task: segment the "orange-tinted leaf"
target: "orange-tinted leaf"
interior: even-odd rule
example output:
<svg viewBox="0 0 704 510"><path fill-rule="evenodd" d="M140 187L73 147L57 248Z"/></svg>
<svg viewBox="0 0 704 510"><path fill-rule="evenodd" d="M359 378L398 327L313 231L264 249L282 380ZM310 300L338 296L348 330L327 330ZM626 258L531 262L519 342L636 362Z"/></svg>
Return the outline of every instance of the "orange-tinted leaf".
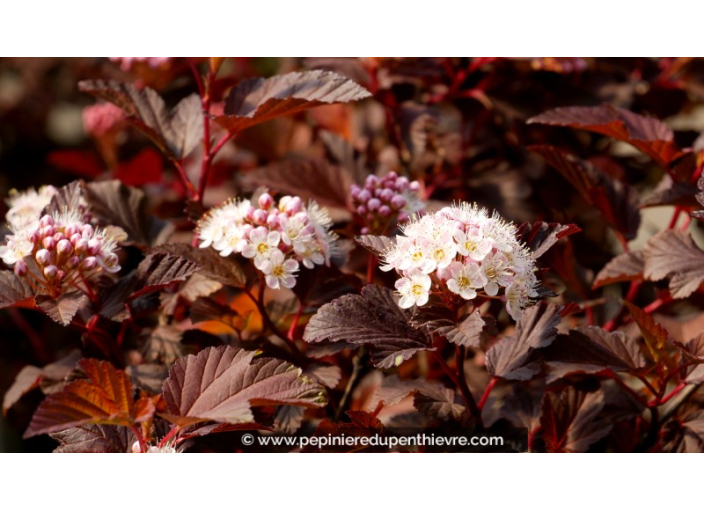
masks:
<svg viewBox="0 0 704 510"><path fill-rule="evenodd" d="M13 384L6 392L3 400L2 409L4 415L9 409L24 395L33 389L38 387L41 381L42 369L29 365L23 368L17 375Z"/></svg>
<svg viewBox="0 0 704 510"><path fill-rule="evenodd" d="M68 383L61 391L50 394L38 407L24 436L29 437L46 433L56 432L91 423L130 426L150 418L153 412L148 403L142 402L135 406L130 379L124 371L117 369L108 362L91 359L82 359L77 366L88 378Z"/></svg>
<svg viewBox="0 0 704 510"><path fill-rule="evenodd" d="M674 362L667 349L668 345L668 334L666 329L655 321L653 317L640 308L624 300L625 305L638 326L644 339L648 350L653 359L657 363L662 363L665 367L674 368Z"/></svg>
<svg viewBox="0 0 704 510"><path fill-rule="evenodd" d="M283 115L288 115L325 104L344 103L369 97L370 93L358 84L335 73L323 71L310 71L290 73L266 79L261 78L244 80L234 87L226 99L225 114L215 119L219 124L232 133L237 133L249 127Z"/></svg>

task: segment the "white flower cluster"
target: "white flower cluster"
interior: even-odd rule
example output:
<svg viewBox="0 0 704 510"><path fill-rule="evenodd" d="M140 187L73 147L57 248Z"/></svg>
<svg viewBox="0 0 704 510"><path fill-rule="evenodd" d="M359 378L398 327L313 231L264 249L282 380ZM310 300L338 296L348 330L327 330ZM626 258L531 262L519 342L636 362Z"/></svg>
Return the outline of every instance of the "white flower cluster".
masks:
<svg viewBox="0 0 704 510"><path fill-rule="evenodd" d="M538 283L535 274L535 264L528 250L516 240L516 227L500 218L496 213L490 216L485 209L480 209L474 204L462 203L458 206L446 207L435 213L415 218L402 227L403 234L396 237L396 245L384 254L384 264L380 269L387 271L394 269L402 275L395 285L401 297L399 304L402 308L409 308L415 305L422 306L427 303L433 284L442 292L445 288L467 300L473 300L481 289L488 296L497 296L501 287L505 289L507 310L514 320L519 320L521 310L537 296L536 289Z"/></svg>
<svg viewBox="0 0 704 510"><path fill-rule="evenodd" d="M23 193L14 192L8 201L10 208L5 218L12 233L6 236L5 242L0 248L0 257L6 265L13 266L17 275L28 278L33 287L54 294L71 287L81 290L87 280L102 269L112 273L120 270L118 257L115 252L117 248L117 242L107 232L93 226L85 221L86 213L84 206L77 210L65 210L61 213L54 213L40 217L41 212L57 191L53 188L48 186L36 191L31 189ZM32 257L39 267L40 275L30 271L25 257Z"/></svg>
<svg viewBox="0 0 704 510"><path fill-rule="evenodd" d="M309 202L307 207L299 197L284 196L276 204L271 195L265 193L259 196L257 208L248 200L229 200L208 212L199 222L197 229L201 248L214 247L224 258L235 252L253 260L255 267L264 274L267 286L274 289L295 287L299 264L311 269L316 265L329 265L331 256L336 248L337 235L330 231L332 222L326 209L319 207L317 203Z"/></svg>

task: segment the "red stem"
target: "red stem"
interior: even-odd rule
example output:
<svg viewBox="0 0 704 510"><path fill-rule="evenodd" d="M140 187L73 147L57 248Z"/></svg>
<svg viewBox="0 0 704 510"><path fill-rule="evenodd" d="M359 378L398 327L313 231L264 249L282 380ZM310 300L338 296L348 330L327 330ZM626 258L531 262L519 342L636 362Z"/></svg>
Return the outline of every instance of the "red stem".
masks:
<svg viewBox="0 0 704 510"><path fill-rule="evenodd" d="M483 410L485 404L492 390L498 381L497 377L493 377L488 384L485 390L478 403L477 402L477 407L481 410Z"/></svg>
<svg viewBox="0 0 704 510"><path fill-rule="evenodd" d="M147 444L138 426L132 424L131 428L134 433L137 440L139 442L141 453L146 453L147 449Z"/></svg>
<svg viewBox="0 0 704 510"><path fill-rule="evenodd" d="M174 426L164 437L158 444L159 448L163 448L168 442L168 441L176 435L180 429L179 426Z"/></svg>
<svg viewBox="0 0 704 510"><path fill-rule="evenodd" d="M302 312L304 308L304 303L301 301L299 301L299 306L296 314L291 324L287 335L289 340L293 342L294 341L295 331L298 325Z"/></svg>
<svg viewBox="0 0 704 510"><path fill-rule="evenodd" d="M670 393L663 397L658 400L656 405L662 405L666 403L672 398L678 394L681 390L687 386L687 383L683 382L680 382Z"/></svg>

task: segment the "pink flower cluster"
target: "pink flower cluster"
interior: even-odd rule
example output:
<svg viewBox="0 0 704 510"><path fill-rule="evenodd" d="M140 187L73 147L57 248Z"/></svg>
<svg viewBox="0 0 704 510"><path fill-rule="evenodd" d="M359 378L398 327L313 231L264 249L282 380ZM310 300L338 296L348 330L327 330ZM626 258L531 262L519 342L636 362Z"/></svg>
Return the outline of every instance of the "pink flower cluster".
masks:
<svg viewBox="0 0 704 510"><path fill-rule="evenodd" d="M95 137L99 137L103 136L120 123L125 117L123 111L118 107L110 103L96 103L98 104L88 106L84 108L82 114L84 129L87 134Z"/></svg>
<svg viewBox="0 0 704 510"><path fill-rule="evenodd" d="M130 70L135 63L146 63L149 67L156 68L160 67L168 62L173 57L108 57L113 62L120 63L121 68L126 71Z"/></svg>
<svg viewBox="0 0 704 510"><path fill-rule="evenodd" d="M485 209L478 208L475 204L463 203L414 219L402 227L403 235L396 236L396 244L384 254L384 264L380 268L385 271L395 270L403 276L394 284L400 296L399 307L404 308L426 305L432 292L449 292L471 301L481 292L486 296L495 297L503 287L508 313L518 322L521 310L531 303L536 295L537 282L535 263L530 251L516 239L516 227L500 218L497 214L489 215Z"/></svg>
<svg viewBox="0 0 704 510"><path fill-rule="evenodd" d="M362 234L381 234L393 223L406 221L414 214L423 210L426 205L419 196L420 186L418 181L410 181L405 177L399 176L393 171L381 178L374 175L368 175L364 187L352 184L350 191L354 206L358 214L365 221L365 226L362 230Z"/></svg>
<svg viewBox="0 0 704 510"><path fill-rule="evenodd" d="M329 264L331 255L336 249L337 234L330 231L332 222L326 209L320 207L314 202L304 203L299 197L285 196L276 203L271 194L265 193L258 198L258 207L253 206L249 200L229 200L209 211L199 222L197 229L201 248L213 247L223 258L235 253L253 260L254 266L264 275L267 286L274 289L295 287L299 264L311 269L316 265Z"/></svg>
<svg viewBox="0 0 704 510"><path fill-rule="evenodd" d="M83 286L94 275L101 271L116 272L120 270L119 260L116 254L117 242L104 231L84 221L85 215L83 211L65 211L59 214L45 215L39 219L26 224L7 237L5 246L0 247L0 255L8 265L14 265L14 271L19 276L27 278L34 288L56 295L70 288L84 290ZM31 256L39 268L39 275L29 268L26 258Z"/></svg>

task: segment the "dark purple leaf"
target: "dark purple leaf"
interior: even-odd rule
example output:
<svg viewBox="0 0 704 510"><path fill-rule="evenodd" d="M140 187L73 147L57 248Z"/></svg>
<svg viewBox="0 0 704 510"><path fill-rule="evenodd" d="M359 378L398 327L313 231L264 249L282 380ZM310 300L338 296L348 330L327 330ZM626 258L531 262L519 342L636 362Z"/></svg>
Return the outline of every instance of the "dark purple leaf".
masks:
<svg viewBox="0 0 704 510"><path fill-rule="evenodd" d="M458 320L454 320L452 310L440 305L420 307L412 317L412 325L417 328L424 328L431 334L439 334L454 344L468 347L477 348L481 346L482 341L487 339L487 336L493 336L497 334L495 318L488 316L482 316L477 309Z"/></svg>
<svg viewBox="0 0 704 510"><path fill-rule="evenodd" d="M0 272L0 309L12 306L19 302L34 296L34 291L24 279L17 277L13 271L4 270Z"/></svg>
<svg viewBox="0 0 704 510"><path fill-rule="evenodd" d="M522 223L519 227L516 235L519 242L524 242L531 251L532 258L536 259L543 255L546 251L560 239L569 235L580 232L580 228L573 224L566 224L539 222L533 223Z"/></svg>
<svg viewBox="0 0 704 510"><path fill-rule="evenodd" d="M673 298L678 299L686 298L698 289L704 278L704 252L694 244L691 237L688 233L677 230L665 230L649 239L644 249L645 260L644 275L649 280L655 281L665 278L669 278L669 288Z"/></svg>
<svg viewBox="0 0 704 510"><path fill-rule="evenodd" d="M597 275L593 285L594 289L610 284L619 282L639 280L643 279L643 275L645 268L645 256L643 250L637 250L621 254L615 257L608 263L604 267Z"/></svg>
<svg viewBox="0 0 704 510"><path fill-rule="evenodd" d="M133 432L129 428L111 425L88 424L81 426L50 434L52 438L59 442L59 446L52 453L132 453L132 446L136 439Z"/></svg>
<svg viewBox="0 0 704 510"><path fill-rule="evenodd" d="M65 327L70 324L75 314L89 302L87 297L82 292L71 292L59 296L55 299L46 295L42 295L36 296L35 301L36 306L46 313L52 319Z"/></svg>
<svg viewBox="0 0 704 510"><path fill-rule="evenodd" d="M171 243L157 246L151 249L148 253L165 253L181 257L196 263L199 267L198 273L202 275L225 285L236 287L242 287L246 282L246 277L239 263L232 257L223 257L217 252L211 248L205 249L201 249L193 247L185 243Z"/></svg>
<svg viewBox="0 0 704 510"><path fill-rule="evenodd" d="M327 340L333 342L342 341L353 344L368 345L371 350L372 362L376 367L387 368L399 365L420 350L427 350L431 348L430 339L421 331L410 325L411 312L398 307L395 292L389 289L372 285L368 285L363 288L361 295L348 295L337 299L321 307L308 323L303 337L306 342L319 342Z"/></svg>

